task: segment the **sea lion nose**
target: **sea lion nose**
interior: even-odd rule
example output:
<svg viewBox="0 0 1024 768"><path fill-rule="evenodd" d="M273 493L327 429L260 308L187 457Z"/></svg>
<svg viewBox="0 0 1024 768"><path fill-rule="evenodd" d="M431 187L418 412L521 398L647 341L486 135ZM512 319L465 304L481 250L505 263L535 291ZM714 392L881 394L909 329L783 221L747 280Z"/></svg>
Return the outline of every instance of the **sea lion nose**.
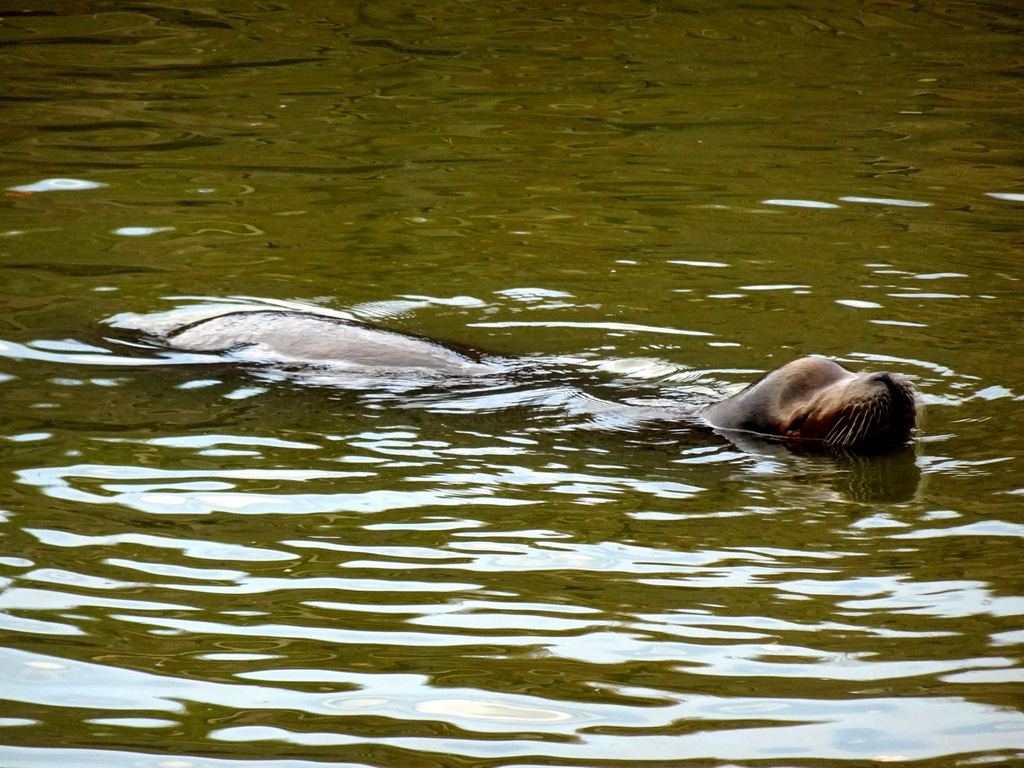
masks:
<svg viewBox="0 0 1024 768"><path fill-rule="evenodd" d="M883 371L881 372L873 373L870 378L871 381L876 381L885 385L890 388L894 388L895 382L893 376L890 372Z"/></svg>
<svg viewBox="0 0 1024 768"><path fill-rule="evenodd" d="M913 392L906 380L900 375L885 371L871 374L870 381L884 385L894 402L903 403L913 403L914 399Z"/></svg>

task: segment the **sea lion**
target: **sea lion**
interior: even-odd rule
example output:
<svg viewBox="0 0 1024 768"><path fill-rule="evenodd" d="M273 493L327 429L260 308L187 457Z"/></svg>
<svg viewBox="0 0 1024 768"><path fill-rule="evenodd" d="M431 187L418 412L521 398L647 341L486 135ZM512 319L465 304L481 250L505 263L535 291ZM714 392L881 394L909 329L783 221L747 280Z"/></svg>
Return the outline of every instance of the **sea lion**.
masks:
<svg viewBox="0 0 1024 768"><path fill-rule="evenodd" d="M671 407L648 409L641 419L670 421L697 416L718 429L848 448L877 448L907 443L916 422L915 393L906 378L888 372L854 373L825 358L804 357L773 370L737 394L700 411ZM340 369L404 375L483 376L510 372L515 367L508 361L442 343L420 336L388 330L363 322L298 310L254 309L227 312L185 324L163 335L163 342L173 348L195 352L220 353L237 360L282 366L332 366Z"/></svg>
<svg viewBox="0 0 1024 768"><path fill-rule="evenodd" d="M874 448L904 444L908 441L916 422L916 402L913 389L905 377L888 372L851 372L829 359L806 357L791 362L766 374L737 394L704 409L702 416L714 427L802 441L814 441L843 448Z"/></svg>

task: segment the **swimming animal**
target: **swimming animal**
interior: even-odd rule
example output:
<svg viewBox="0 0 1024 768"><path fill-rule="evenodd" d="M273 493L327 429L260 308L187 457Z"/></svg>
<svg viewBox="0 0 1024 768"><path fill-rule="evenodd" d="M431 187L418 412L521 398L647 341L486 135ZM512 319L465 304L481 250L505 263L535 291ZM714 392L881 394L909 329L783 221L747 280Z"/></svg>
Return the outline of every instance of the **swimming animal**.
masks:
<svg viewBox="0 0 1024 768"><path fill-rule="evenodd" d="M803 357L770 372L740 392L700 411L698 415L715 429L846 448L880 448L907 443L916 424L916 397L910 383L902 376L888 372L852 372L825 358ZM506 372L501 360L418 336L384 329L367 323L297 310L258 309L225 312L180 326L163 335L163 342L173 348L196 352L232 353L245 360L293 365L332 365L355 370L423 372L446 376L485 376Z"/></svg>

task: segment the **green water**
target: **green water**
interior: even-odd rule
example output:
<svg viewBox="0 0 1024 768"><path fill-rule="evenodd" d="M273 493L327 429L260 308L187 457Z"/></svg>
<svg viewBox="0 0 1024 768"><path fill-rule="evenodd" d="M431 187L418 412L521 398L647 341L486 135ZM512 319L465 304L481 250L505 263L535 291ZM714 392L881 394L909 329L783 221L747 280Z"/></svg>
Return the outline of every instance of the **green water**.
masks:
<svg viewBox="0 0 1024 768"><path fill-rule="evenodd" d="M24 5L0 13L3 70L0 373L0 764L6 767L617 766L851 766L898 760L921 766L1013 765L1024 759L1022 710L1024 367L1021 363L1021 10L1010 3L350 3L118 4L78 0ZM286 376L166 355L138 343L125 318L199 307L271 304L312 306L527 361L536 373L511 382L413 386L337 380L316 370ZM804 353L905 374L920 391L926 418L910 453L848 458L748 450L706 430L645 431L594 404L656 398L698 405Z"/></svg>

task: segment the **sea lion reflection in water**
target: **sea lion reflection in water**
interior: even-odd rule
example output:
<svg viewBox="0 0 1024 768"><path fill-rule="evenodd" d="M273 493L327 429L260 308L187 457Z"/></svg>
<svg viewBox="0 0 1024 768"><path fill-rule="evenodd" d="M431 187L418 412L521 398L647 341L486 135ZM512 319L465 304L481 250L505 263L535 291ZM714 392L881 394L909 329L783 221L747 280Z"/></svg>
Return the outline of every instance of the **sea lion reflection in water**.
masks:
<svg viewBox="0 0 1024 768"><path fill-rule="evenodd" d="M916 403L913 388L903 376L887 372L851 372L836 363L822 358L804 357L773 370L737 394L695 413L714 428L774 438L853 449L876 449L906 444L916 423ZM283 310L247 310L230 312L190 323L167 333L163 340L173 348L197 352L244 352L245 359L273 363L337 365L359 370L424 371L447 376L482 376L505 372L500 360L462 350L423 337L387 330L365 323L306 312Z"/></svg>

